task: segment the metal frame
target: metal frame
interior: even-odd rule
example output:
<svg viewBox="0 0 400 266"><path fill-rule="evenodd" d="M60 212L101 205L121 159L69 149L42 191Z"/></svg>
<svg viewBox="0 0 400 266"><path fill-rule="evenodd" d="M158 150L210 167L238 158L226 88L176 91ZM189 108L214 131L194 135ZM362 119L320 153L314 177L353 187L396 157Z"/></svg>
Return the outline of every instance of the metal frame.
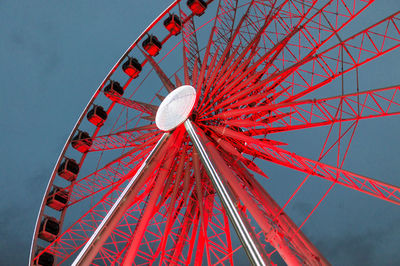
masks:
<svg viewBox="0 0 400 266"><path fill-rule="evenodd" d="M174 73L175 85L163 71L158 62L145 54L144 66L148 61L169 92L181 83L179 75L184 73L184 84L191 84L197 91L198 98L193 117L185 123L189 137L180 135L178 144L166 152L170 157L162 162L164 152L158 150L166 137L153 125L139 126L128 120L106 135L98 136L99 128L94 129L93 144L88 153L118 149L130 149L101 168L74 182L66 189L70 194L69 207L99 193L104 193L103 197L70 227L45 248L62 263L85 245L75 264L91 262L93 258L103 264L114 263L130 264L137 258L148 264L189 264L233 262L233 255L237 249L233 246L228 219L232 223L251 262L256 265L268 265L272 255L278 253L290 265L330 265L300 230L335 185L340 185L400 205L399 187L341 169L359 120L399 114L398 86L361 92L345 95L335 97L312 100L298 100L362 65L400 47L400 12L396 13L344 40L339 37L339 31L354 19L372 3L360 0L327 1L323 5L316 1L294 1L284 0L250 1L242 5L236 0L219 0L216 17L196 29L193 22L194 16L183 12L177 0L143 32L116 64L96 91L74 128L56 164L40 209L32 242L30 259L32 264L40 221L44 215L46 199L56 175L56 170L85 114L120 64L133 50L146 33L160 23L161 19L174 8L183 17L183 71ZM249 171L268 177L251 158L262 159L308 174L282 207L278 206ZM283 132L323 126L330 128L318 160L311 160L279 147L284 143L269 138ZM299 227L285 214L284 210L311 175L328 180L332 184ZM135 123L142 119L153 120L156 109L155 105L113 95L107 113L117 105L137 113ZM205 50L200 50L197 29L213 24ZM336 166L320 163L321 158L336 151ZM261 232L252 232L247 214L260 226ZM325 51L318 50L335 37L338 43ZM151 169L161 165L160 172L151 176ZM262 248L259 239L262 235L266 240L266 249ZM66 212L66 207L60 214L61 226ZM161 42L167 41L172 37L169 33ZM82 154L80 164L84 162L87 154ZM117 202L112 193L121 194ZM219 195L222 205L216 200L215 193ZM132 78L122 86L127 88ZM128 195L135 195L124 203ZM129 181L129 188L122 189ZM340 134L332 134L336 128ZM182 133L183 127L175 129ZM163 96L156 94L161 101ZM145 165L140 163L147 158Z"/></svg>

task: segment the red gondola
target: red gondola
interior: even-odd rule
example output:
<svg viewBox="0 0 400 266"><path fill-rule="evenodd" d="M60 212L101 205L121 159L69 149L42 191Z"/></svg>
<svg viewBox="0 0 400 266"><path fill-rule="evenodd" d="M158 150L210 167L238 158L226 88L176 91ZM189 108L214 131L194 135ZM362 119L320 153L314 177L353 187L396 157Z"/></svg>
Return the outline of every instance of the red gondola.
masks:
<svg viewBox="0 0 400 266"><path fill-rule="evenodd" d="M40 226L39 231L38 237L46 241L50 242L54 241L57 237L59 233L60 230L59 221L57 220L53 217L45 217L42 221Z"/></svg>
<svg viewBox="0 0 400 266"><path fill-rule="evenodd" d="M128 59L122 66L123 71L129 76L134 79L137 78L142 69L142 67L138 60L135 58L128 57Z"/></svg>
<svg viewBox="0 0 400 266"><path fill-rule="evenodd" d="M170 33L174 35L178 35L181 31L182 27L182 24L179 17L175 14L170 14L168 18L163 23L165 27Z"/></svg>
<svg viewBox="0 0 400 266"><path fill-rule="evenodd" d="M59 187L55 186L53 186L53 188L47 198L46 205L55 210L60 211L65 207L68 202L68 192Z"/></svg>
<svg viewBox="0 0 400 266"><path fill-rule="evenodd" d="M58 169L58 175L71 182L75 180L79 172L79 166L75 160L68 158L66 158L63 163L61 163Z"/></svg>
<svg viewBox="0 0 400 266"><path fill-rule="evenodd" d="M50 253L46 252L43 252L39 257L38 255L42 252L44 248L40 247L39 247L36 252L35 255L36 259L33 261L33 265L36 266L53 266L54 264L54 255Z"/></svg>
<svg viewBox="0 0 400 266"><path fill-rule="evenodd" d="M93 142L93 141L88 133L83 131L78 131L78 133L72 140L72 147L80 152L84 153L88 151L90 148Z"/></svg>
<svg viewBox="0 0 400 266"><path fill-rule="evenodd" d="M124 92L124 90L120 84L116 81L110 80L110 82L104 89L104 94L109 98L112 100L113 100L113 96L122 96Z"/></svg>
<svg viewBox="0 0 400 266"><path fill-rule="evenodd" d="M187 3L187 5L189 8L195 15L200 16L204 13L207 7L207 3L205 1L201 0L188 0Z"/></svg>
<svg viewBox="0 0 400 266"><path fill-rule="evenodd" d="M162 47L162 46L161 42L157 39L157 37L153 35L149 35L147 39L143 41L142 46L151 56L155 56L158 55Z"/></svg>
<svg viewBox="0 0 400 266"><path fill-rule="evenodd" d="M98 127L100 127L104 125L104 123L108 116L107 113L102 106L94 105L92 109L87 113L87 117L88 121Z"/></svg>

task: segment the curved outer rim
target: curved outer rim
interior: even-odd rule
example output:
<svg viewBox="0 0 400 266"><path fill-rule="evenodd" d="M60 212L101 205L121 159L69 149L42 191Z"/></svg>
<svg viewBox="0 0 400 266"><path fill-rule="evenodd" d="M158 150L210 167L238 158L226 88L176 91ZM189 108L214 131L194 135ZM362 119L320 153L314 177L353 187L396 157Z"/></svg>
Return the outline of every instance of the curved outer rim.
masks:
<svg viewBox="0 0 400 266"><path fill-rule="evenodd" d="M29 260L29 265L33 265L33 260L35 256L36 247L39 228L40 223L42 219L47 197L53 185L57 170L63 158L76 131L79 127L87 112L99 94L104 85L110 78L114 72L119 66L121 63L133 49L143 37L147 33L174 7L182 0L176 0L164 10L137 38L125 52L111 69L94 93L81 114L79 118L75 124L61 151L54 167L50 178L47 185L38 214L36 221L35 228L32 238ZM85 154L82 155L84 161ZM110 107L112 110L113 104ZM98 128L95 130L97 134L97 132ZM62 227L61 223L60 230ZM97 136L93 135L92 137Z"/></svg>

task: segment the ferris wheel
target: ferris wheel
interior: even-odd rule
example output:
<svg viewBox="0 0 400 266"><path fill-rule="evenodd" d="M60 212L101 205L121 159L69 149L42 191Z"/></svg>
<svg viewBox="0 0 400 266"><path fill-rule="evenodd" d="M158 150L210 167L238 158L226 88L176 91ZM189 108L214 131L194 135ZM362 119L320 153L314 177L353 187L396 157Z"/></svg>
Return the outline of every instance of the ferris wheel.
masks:
<svg viewBox="0 0 400 266"><path fill-rule="evenodd" d="M363 88L359 87L360 67L400 47L400 11L343 38L342 33L366 8L373 8L373 0L266 0L262 1L208 0L176 0L152 22L119 59L95 92L74 127L61 152L47 186L39 212L31 246L30 265L174 265L231 264L245 259L253 265L274 265L283 261L289 265L330 265L326 258L300 229L334 186L339 186L395 204L400 204L400 188L379 179L361 175L343 167L359 121L396 115L400 114L400 86L380 88ZM284 212L287 206L310 179L321 179L330 184L302 223L296 223ZM268 181L273 178L263 161L299 172L301 180L282 206L269 194ZM316 128L326 128L318 158L312 159L301 153L292 151L285 135L307 130L312 133ZM344 75L354 82L344 86Z"/></svg>

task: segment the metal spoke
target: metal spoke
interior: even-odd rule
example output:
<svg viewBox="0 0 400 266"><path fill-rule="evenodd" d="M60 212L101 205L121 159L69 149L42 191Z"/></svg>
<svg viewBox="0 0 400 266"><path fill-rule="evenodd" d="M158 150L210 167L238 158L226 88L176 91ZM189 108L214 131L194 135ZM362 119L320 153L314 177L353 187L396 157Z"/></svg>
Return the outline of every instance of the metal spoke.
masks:
<svg viewBox="0 0 400 266"><path fill-rule="evenodd" d="M175 88L176 86L169 80L168 76L164 73L160 67L155 61L152 57L142 50L140 48L140 50L145 57L150 63L153 68L164 85L166 89L168 92L172 92Z"/></svg>

